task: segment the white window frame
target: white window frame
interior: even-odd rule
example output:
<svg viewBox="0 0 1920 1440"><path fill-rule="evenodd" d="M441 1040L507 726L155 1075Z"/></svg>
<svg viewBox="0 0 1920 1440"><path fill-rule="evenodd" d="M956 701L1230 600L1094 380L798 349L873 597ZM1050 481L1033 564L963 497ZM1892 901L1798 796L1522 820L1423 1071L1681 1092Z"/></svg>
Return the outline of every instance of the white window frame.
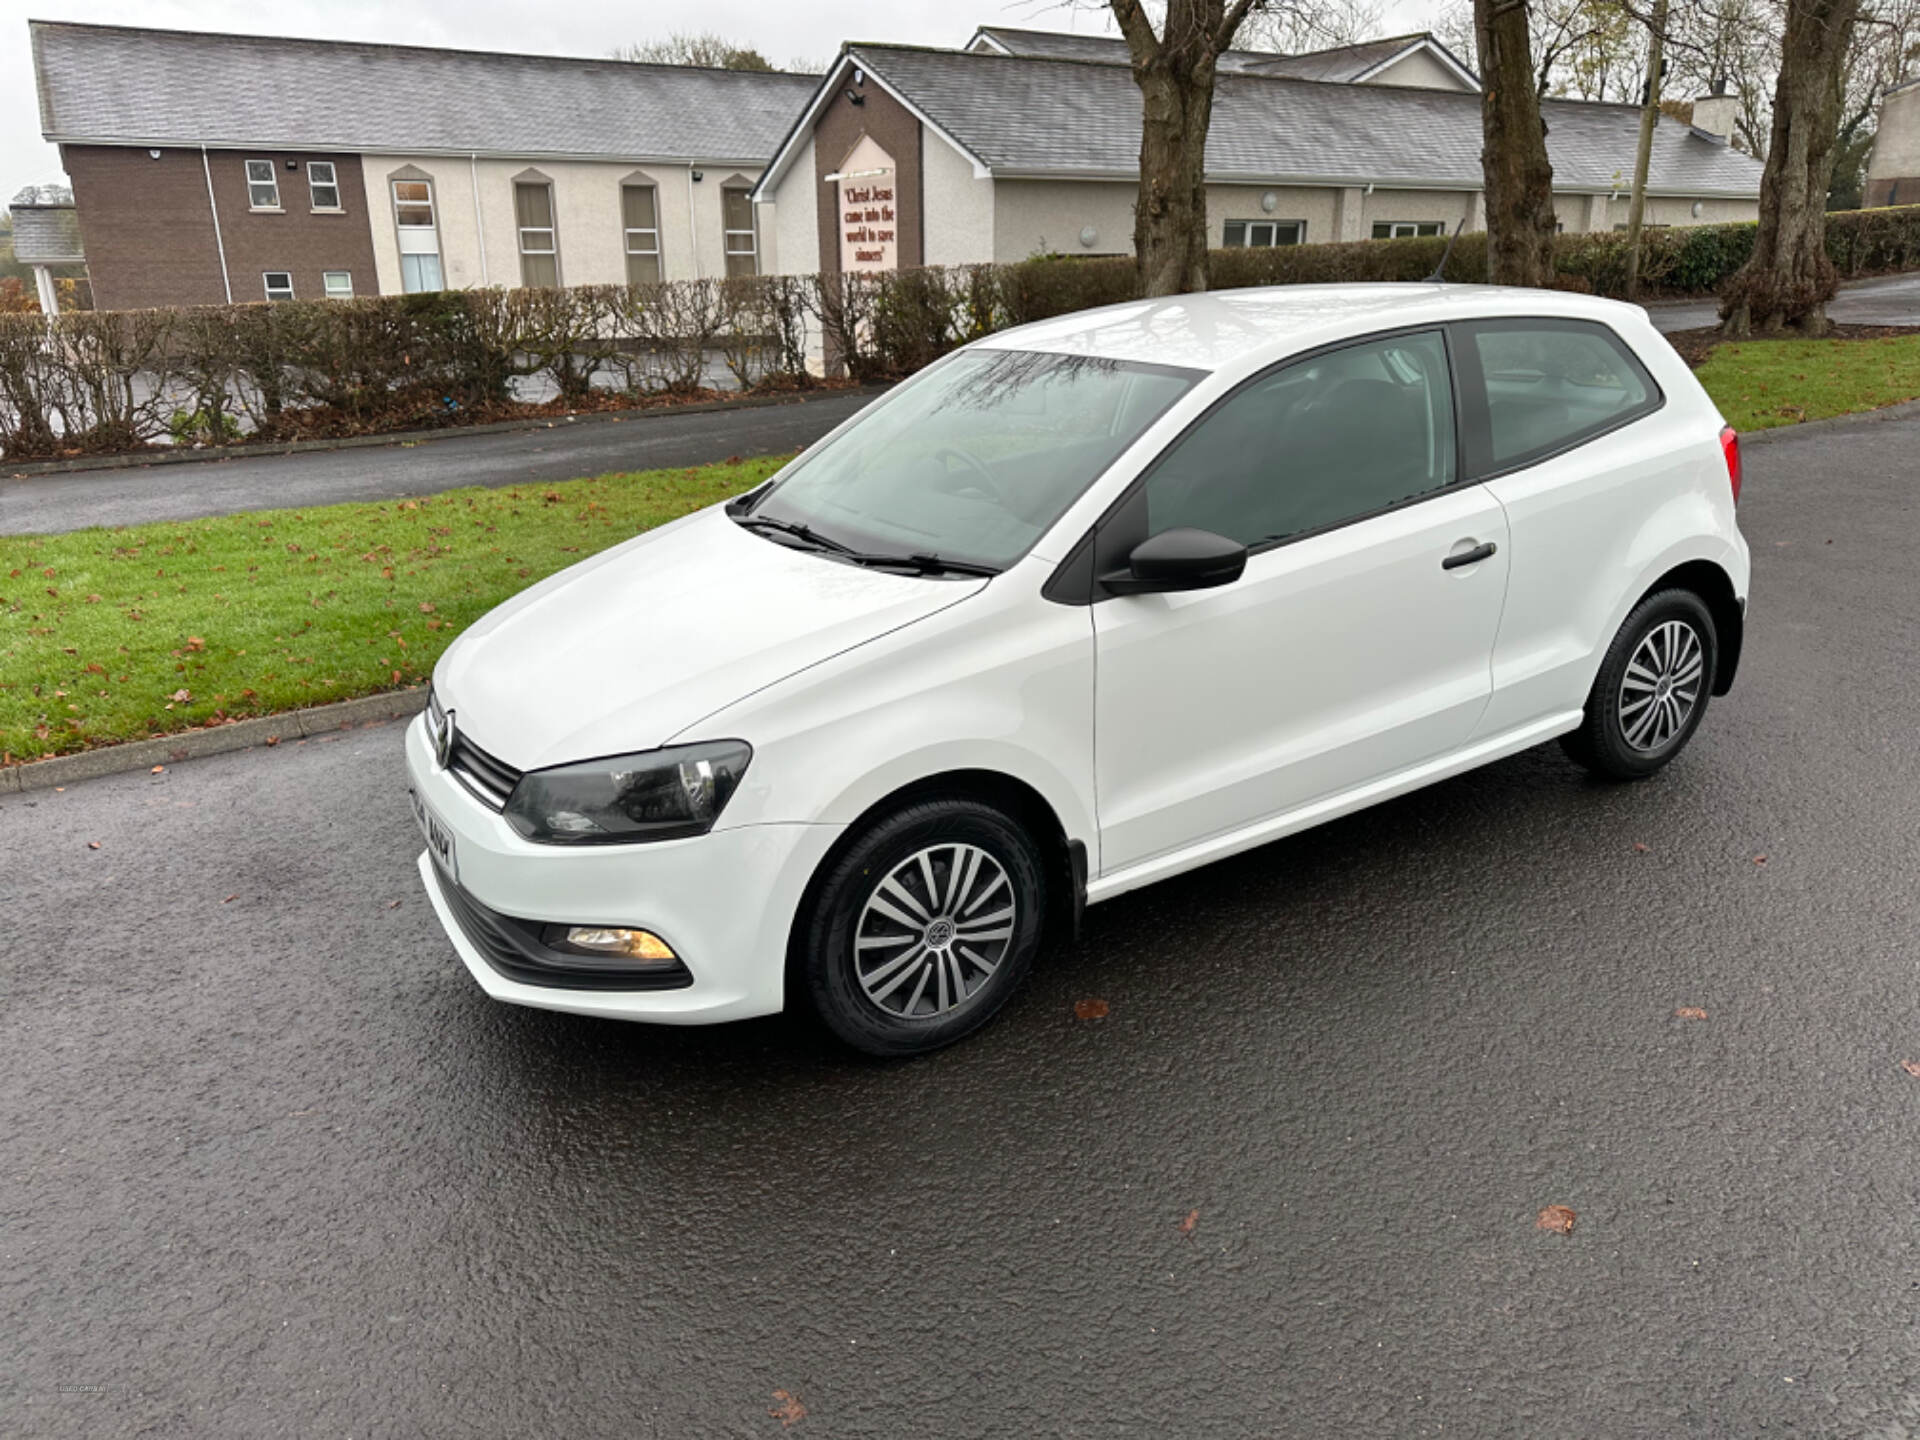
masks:
<svg viewBox="0 0 1920 1440"><path fill-rule="evenodd" d="M1385 235L1372 234L1373 239L1416 238L1422 236L1423 227L1426 237L1443 236L1448 232L1446 222L1378 221L1372 223L1373 230L1385 226L1389 232Z"/></svg>
<svg viewBox="0 0 1920 1440"><path fill-rule="evenodd" d="M244 163L250 210L261 212L277 212L282 210L274 161L270 159L248 158ZM255 187L265 186L271 198L267 203L259 203ZM256 166L264 170L264 176L257 172Z"/></svg>
<svg viewBox="0 0 1920 1440"><path fill-rule="evenodd" d="M310 161L306 164L310 196L310 208L317 213L339 213L344 210L335 162ZM330 189L333 193L333 204L324 206L319 200L320 189ZM323 169L327 172L327 177L324 181L318 178L316 172Z"/></svg>
<svg viewBox="0 0 1920 1440"><path fill-rule="evenodd" d="M1297 245L1305 242L1306 226L1305 220L1262 219L1228 220L1223 227L1223 247L1228 248L1279 248L1283 245L1278 236L1283 229L1292 230L1293 236L1285 245ZM1229 237L1229 230L1235 226L1243 227L1241 242L1236 246ZM1263 243L1255 240L1255 231L1265 231L1267 238Z"/></svg>
<svg viewBox="0 0 1920 1440"><path fill-rule="evenodd" d="M557 244L557 192L551 179L535 179L515 179L512 183L519 256L521 260L521 284L523 288L530 288L526 279L525 257L552 257L555 287L565 284L560 271ZM547 194L549 222L546 226L519 226L518 194L522 187L531 189L544 188ZM530 241L530 237L546 237L545 249Z"/></svg>
<svg viewBox="0 0 1920 1440"><path fill-rule="evenodd" d="M292 274L286 271L263 271L263 286L267 301L289 301L295 299ZM284 278L285 282L284 286L276 286L273 282L276 277Z"/></svg>
<svg viewBox="0 0 1920 1440"><path fill-rule="evenodd" d="M660 244L658 187L636 183L623 184L621 197L624 253L629 256L652 256L663 280L664 270ZM625 194L626 190L645 190L651 193L655 224L652 228L625 227ZM650 237L650 243L636 243L636 237Z"/></svg>
<svg viewBox="0 0 1920 1440"><path fill-rule="evenodd" d="M353 298L353 289L351 271L323 271L323 291L326 299L349 300ZM336 279L344 281L344 288L337 288L334 283Z"/></svg>
<svg viewBox="0 0 1920 1440"><path fill-rule="evenodd" d="M433 229L437 232L437 204L434 193L434 185L431 180L398 179L390 181L390 195L392 200L396 229ZM400 219L401 208L417 208L423 204L430 218L426 226L409 225ZM426 188L425 201L411 200L402 201L397 192L400 185L420 185Z"/></svg>
<svg viewBox="0 0 1920 1440"><path fill-rule="evenodd" d="M726 195L735 193L747 196L748 213L751 220L754 215L750 190L738 185L722 188L723 260L729 263L737 257L743 256L751 259L753 266L751 274L759 275L757 240L757 228L749 228L744 230L725 228ZM735 244L737 237L746 238L746 249L736 249Z"/></svg>

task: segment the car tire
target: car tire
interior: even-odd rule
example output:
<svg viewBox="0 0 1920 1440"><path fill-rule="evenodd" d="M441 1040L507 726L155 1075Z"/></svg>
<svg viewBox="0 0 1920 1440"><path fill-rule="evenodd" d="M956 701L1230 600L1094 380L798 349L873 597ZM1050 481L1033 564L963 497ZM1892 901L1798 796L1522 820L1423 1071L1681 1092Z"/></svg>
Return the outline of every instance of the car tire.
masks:
<svg viewBox="0 0 1920 1440"><path fill-rule="evenodd" d="M1610 645L1588 696L1582 725L1560 740L1567 755L1599 777L1622 781L1643 779L1659 771L1679 754L1699 727L1709 703L1719 653L1717 633L1710 610L1699 596L1688 590L1668 589L1649 595L1633 609Z"/></svg>
<svg viewBox="0 0 1920 1440"><path fill-rule="evenodd" d="M1042 940L1047 900L1046 866L1039 846L1017 821L989 804L963 796L917 800L866 826L822 875L797 935L796 963L816 1013L839 1040L872 1056L902 1057L927 1053L959 1040L990 1020L1029 973Z"/></svg>

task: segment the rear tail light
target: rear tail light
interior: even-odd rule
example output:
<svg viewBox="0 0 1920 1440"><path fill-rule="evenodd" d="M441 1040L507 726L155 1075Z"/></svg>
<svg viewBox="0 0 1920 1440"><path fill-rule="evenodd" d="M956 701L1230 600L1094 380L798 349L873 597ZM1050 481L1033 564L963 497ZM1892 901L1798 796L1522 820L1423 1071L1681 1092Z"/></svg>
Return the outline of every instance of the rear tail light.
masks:
<svg viewBox="0 0 1920 1440"><path fill-rule="evenodd" d="M1724 426L1719 437L1727 469L1733 500L1738 504L1742 486L1742 464L1738 434L1732 426Z"/></svg>

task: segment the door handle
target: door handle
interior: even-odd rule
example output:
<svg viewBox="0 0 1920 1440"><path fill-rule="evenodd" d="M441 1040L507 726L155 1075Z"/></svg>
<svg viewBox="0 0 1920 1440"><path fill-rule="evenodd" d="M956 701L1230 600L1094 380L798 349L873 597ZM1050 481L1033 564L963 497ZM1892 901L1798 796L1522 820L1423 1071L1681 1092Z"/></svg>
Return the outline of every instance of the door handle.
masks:
<svg viewBox="0 0 1920 1440"><path fill-rule="evenodd" d="M1441 569L1450 570L1477 563L1493 556L1498 549L1494 542L1483 542L1471 549L1447 555L1441 562Z"/></svg>

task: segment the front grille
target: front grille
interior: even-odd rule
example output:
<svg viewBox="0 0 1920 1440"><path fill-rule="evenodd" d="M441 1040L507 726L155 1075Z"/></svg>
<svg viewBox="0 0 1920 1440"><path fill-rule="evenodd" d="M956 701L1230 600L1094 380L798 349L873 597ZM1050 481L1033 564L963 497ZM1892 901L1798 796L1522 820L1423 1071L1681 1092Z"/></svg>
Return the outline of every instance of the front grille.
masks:
<svg viewBox="0 0 1920 1440"><path fill-rule="evenodd" d="M642 971L608 966L592 958L556 950L544 943L547 930L559 928L505 916L486 908L435 863L434 878L460 930L492 969L508 979L527 984L572 989L644 991L684 988L692 984L692 975L681 963Z"/></svg>
<svg viewBox="0 0 1920 1440"><path fill-rule="evenodd" d="M484 751L459 730L456 714L456 729L446 768L473 795L496 812L503 810L522 773ZM434 691L430 687L427 707L428 737L437 754L446 721L446 713Z"/></svg>

